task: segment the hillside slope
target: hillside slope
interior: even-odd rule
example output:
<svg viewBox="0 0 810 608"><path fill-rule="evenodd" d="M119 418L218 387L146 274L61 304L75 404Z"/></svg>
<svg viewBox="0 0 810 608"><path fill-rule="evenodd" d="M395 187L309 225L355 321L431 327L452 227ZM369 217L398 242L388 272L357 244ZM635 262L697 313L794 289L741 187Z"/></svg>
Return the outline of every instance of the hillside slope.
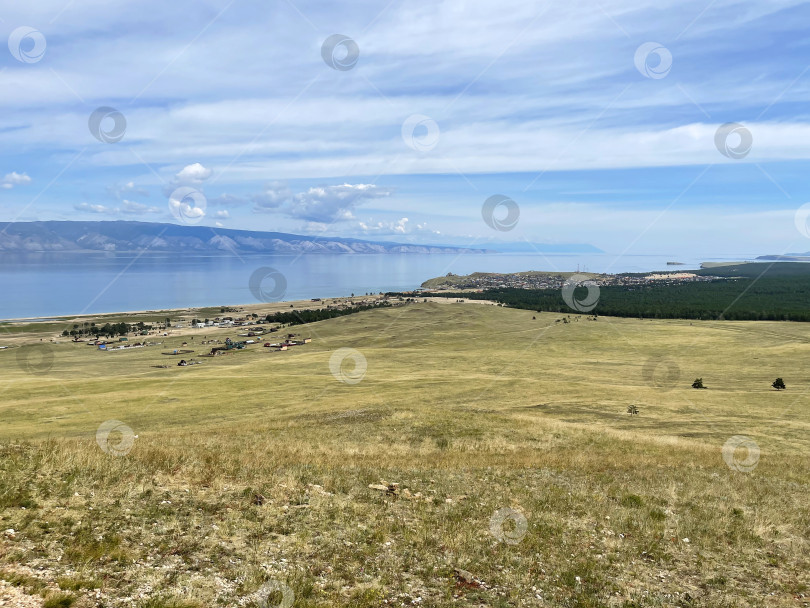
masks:
<svg viewBox="0 0 810 608"><path fill-rule="evenodd" d="M0 577L50 597L51 606L127 608L185 608L277 606L376 608L380 606L491 607L807 607L810 411L806 406L809 325L762 322L645 321L572 315L570 324L555 323L560 315L489 306L420 303L371 311L294 328L313 342L279 353L257 345L186 368L164 353L184 345L200 353L200 335L171 334L161 346L112 353L64 341L53 346L52 368L44 374L38 334L28 335L29 345L0 352L0 377L4 378L0 436ZM116 421L117 435L98 437L104 421ZM235 335L225 328L206 330L209 339ZM769 385L778 374L788 389L777 392ZM707 390L690 389L693 378L703 377ZM59 605L56 587L69 596Z"/></svg>

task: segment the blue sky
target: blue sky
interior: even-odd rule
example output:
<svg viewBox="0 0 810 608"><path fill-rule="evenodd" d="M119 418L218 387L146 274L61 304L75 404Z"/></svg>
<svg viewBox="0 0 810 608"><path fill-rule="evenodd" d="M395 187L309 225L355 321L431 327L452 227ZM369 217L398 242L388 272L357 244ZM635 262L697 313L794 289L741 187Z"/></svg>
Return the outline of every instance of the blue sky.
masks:
<svg viewBox="0 0 810 608"><path fill-rule="evenodd" d="M133 220L199 223L204 225L426 243L588 243L612 253L774 253L810 250L810 240L795 226L796 211L810 200L806 178L810 157L810 5L796 1L761 2L636 0L558 3L505 0L501 2L427 1L349 2L214 0L129 2L41 0L0 8L0 35L10 43L0 54L0 220ZM483 201L497 193L513 199L521 214L513 230L495 231L481 217ZM87 122L98 107L114 108L127 122L120 141L108 144L93 136ZM351 69L333 69L323 57L323 43L335 33L353 40L360 55ZM722 154L715 139L720 125L737 122L753 142L737 159ZM724 139L733 152L741 140L739 127ZM332 57L341 62L346 47L338 44ZM101 129L110 132L115 121L108 116Z"/></svg>

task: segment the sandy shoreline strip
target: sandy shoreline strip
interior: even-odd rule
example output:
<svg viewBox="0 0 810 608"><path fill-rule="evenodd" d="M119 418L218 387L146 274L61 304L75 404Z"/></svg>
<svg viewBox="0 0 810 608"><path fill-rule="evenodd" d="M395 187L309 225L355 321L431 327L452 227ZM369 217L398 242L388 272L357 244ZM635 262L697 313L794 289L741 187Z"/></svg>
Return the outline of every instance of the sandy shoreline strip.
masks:
<svg viewBox="0 0 810 608"><path fill-rule="evenodd" d="M357 304L363 301L378 301L384 298L378 294L327 298L322 298L317 301L311 299L282 301L275 302L200 306L178 308L89 313L70 315L46 316L0 319L0 323L15 324L22 324L44 322L63 322L124 316L122 315L135 316L164 315L173 316L194 314L199 311L224 308L232 312L216 312L216 316L230 316L256 313L260 311L273 312L287 311L291 308L296 309L319 309L329 304L344 303L350 303Z"/></svg>

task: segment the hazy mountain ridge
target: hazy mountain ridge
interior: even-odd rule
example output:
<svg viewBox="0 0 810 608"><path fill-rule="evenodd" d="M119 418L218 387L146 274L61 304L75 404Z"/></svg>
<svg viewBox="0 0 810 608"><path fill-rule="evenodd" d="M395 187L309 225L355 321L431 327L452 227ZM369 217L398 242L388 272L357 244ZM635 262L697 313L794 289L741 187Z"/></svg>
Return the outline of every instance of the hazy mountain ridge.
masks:
<svg viewBox="0 0 810 608"><path fill-rule="evenodd" d="M758 260L770 260L793 261L804 261L802 262L810 261L810 252L806 252L802 253L795 253L777 254L763 255L756 258Z"/></svg>
<svg viewBox="0 0 810 608"><path fill-rule="evenodd" d="M147 250L157 252L198 253L225 251L243 253L429 253L486 253L486 249L377 242L349 238L327 237L320 238L286 233L251 231L131 221L38 221L26 222L0 223L0 252L133 252Z"/></svg>

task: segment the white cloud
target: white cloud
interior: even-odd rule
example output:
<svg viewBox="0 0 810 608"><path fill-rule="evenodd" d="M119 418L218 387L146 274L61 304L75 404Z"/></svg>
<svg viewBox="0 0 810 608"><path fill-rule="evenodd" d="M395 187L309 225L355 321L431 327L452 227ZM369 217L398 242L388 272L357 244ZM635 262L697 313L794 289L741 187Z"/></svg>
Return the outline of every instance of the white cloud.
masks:
<svg viewBox="0 0 810 608"><path fill-rule="evenodd" d="M374 234L381 235L402 235L418 233L424 233L437 235L441 232L430 229L425 222L416 224L410 223L408 218L404 217L394 221L358 222L358 233L364 235Z"/></svg>
<svg viewBox="0 0 810 608"><path fill-rule="evenodd" d="M307 190L294 196L289 208L289 212L292 216L316 222L331 222L350 219L354 217L352 211L362 199L376 199L390 196L391 190L371 184L345 184L341 185L312 187Z"/></svg>
<svg viewBox="0 0 810 608"><path fill-rule="evenodd" d="M215 218L224 219L229 219L230 217L228 210L219 210L215 212L214 216Z"/></svg>
<svg viewBox="0 0 810 608"><path fill-rule="evenodd" d="M130 181L123 184L117 184L107 187L107 191L109 195L118 200L123 200L127 195L131 196L133 195L147 197L149 196L149 192L142 188L137 187L133 181Z"/></svg>
<svg viewBox="0 0 810 608"><path fill-rule="evenodd" d="M96 214L119 215L144 215L161 213L161 209L149 206L133 201L127 200L123 200L119 207L111 207L99 204L93 204L84 202L74 205L74 209L77 211Z"/></svg>
<svg viewBox="0 0 810 608"><path fill-rule="evenodd" d="M212 176L213 170L202 165L198 162L183 167L168 183L164 183L163 190L164 195L170 198L170 206L171 208L173 198L179 189L192 188L202 194L203 194L202 184Z"/></svg>
<svg viewBox="0 0 810 608"><path fill-rule="evenodd" d="M82 202L82 203L74 205L74 209L78 211L91 213L102 214L108 214L113 212L114 210L110 208L103 205L95 204L91 204L86 202Z"/></svg>
<svg viewBox="0 0 810 608"><path fill-rule="evenodd" d="M179 172L175 176L176 183L180 185L198 185L210 178L213 172L212 169L204 167L201 163L195 163L186 166Z"/></svg>
<svg viewBox="0 0 810 608"><path fill-rule="evenodd" d="M172 214L177 218L183 218L187 221L198 221L206 215L206 210L207 202L203 194L196 190L188 188L180 188L173 193L169 199L169 208Z"/></svg>
<svg viewBox="0 0 810 608"><path fill-rule="evenodd" d="M252 196L251 199L255 205L254 210L261 212L276 209L292 197L292 193L287 184L283 182L276 181L266 184L262 192Z"/></svg>
<svg viewBox="0 0 810 608"><path fill-rule="evenodd" d="M0 186L4 189L11 189L15 186L20 185L27 185L33 180L25 173L10 172L12 173L7 173L1 182L0 180Z"/></svg>
<svg viewBox="0 0 810 608"><path fill-rule="evenodd" d="M308 233L318 233L325 232L329 227L329 225L321 222L310 222L312 221L304 223L303 232Z"/></svg>
<svg viewBox="0 0 810 608"><path fill-rule="evenodd" d="M111 86L118 96L142 101L125 109L128 122L127 146L101 146L87 152L94 166L132 166L136 157L153 166L183 167L175 176L176 185L197 185L213 177L209 165L226 167L215 176L237 183L279 174L287 178L391 174L562 170L623 166L664 166L721 160L709 144L697 161L693 147L669 148L662 139L671 128L697 120L722 122L719 115L742 120L756 116L779 96L780 103L806 104L810 87L788 68L779 48L764 58L756 45L790 29L791 0L744 4L736 0L718 0L706 11L705 0L608 0L598 11L586 3L565 6L521 0L471 6L463 0L395 2L359 40L363 78L341 80L320 61L306 21L288 6L274 14L274 44L251 50L251 61L245 61L242 41L264 29L239 2L229 9L230 19L186 50L184 41L158 39L155 23L174 23L180 9L154 0L144 0L143 14L133 20L131 7L98 7L96 0L88 0L60 17L60 26L77 44L59 53L58 80L47 70L15 70L15 87L0 91L4 141L48 150L86 145L86 115L66 110L74 95L64 82L87 99L107 99ZM645 81L633 66L633 51L646 39L671 44L676 66L666 80ZM430 155L413 154L396 135L404 119L415 112L432 116L441 126L439 145ZM312 1L304 12L321 25L355 24L359 14L377 13L372 2L359 1L348 7ZM750 158L807 158L810 153L783 139L772 146L757 138ZM632 143L625 154L612 154L605 144L617 136ZM182 17L189 29L206 25L201 13ZM21 22L37 21L22 17L42 11L27 5L16 13ZM255 65L274 65L265 78L256 79ZM730 61L725 54L736 45L743 59ZM271 198L257 202L260 211L279 204ZM330 85L305 88L318 76ZM164 75L166 58L179 58ZM713 116L708 120L690 97ZM335 97L335 82L341 82L340 97ZM786 122L807 125L806 117ZM751 36L751 28L761 28L761 36ZM590 155L592 141L602 148ZM773 108L764 116L777 121ZM745 61L747 49L757 61ZM683 44L673 44L683 32Z"/></svg>
<svg viewBox="0 0 810 608"><path fill-rule="evenodd" d="M374 224L368 224L361 221L357 223L363 233L378 233L401 234L405 234L408 230L407 228L408 218L401 218L394 222L383 222L381 221Z"/></svg>

